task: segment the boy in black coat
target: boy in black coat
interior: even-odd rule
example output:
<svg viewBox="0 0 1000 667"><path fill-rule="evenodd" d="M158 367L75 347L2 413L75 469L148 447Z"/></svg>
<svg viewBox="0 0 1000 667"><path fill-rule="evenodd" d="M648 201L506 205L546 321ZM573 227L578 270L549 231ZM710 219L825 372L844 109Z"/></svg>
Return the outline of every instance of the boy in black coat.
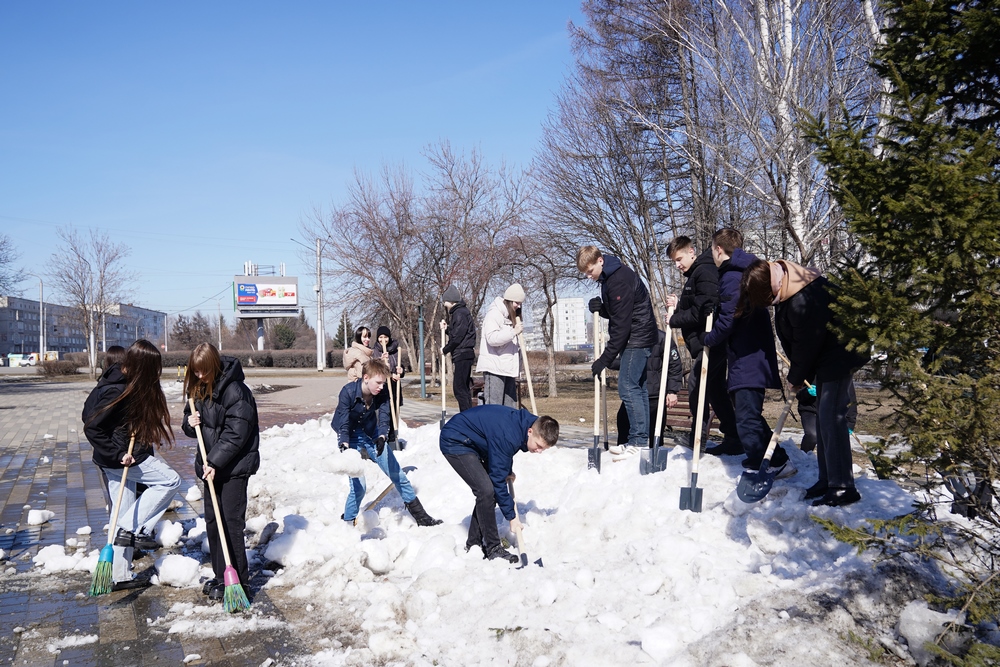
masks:
<svg viewBox="0 0 1000 667"><path fill-rule="evenodd" d="M700 382L703 344L707 317L717 306L719 298L718 273L710 248L698 255L689 236L678 236L668 245L667 254L686 278L680 297L672 294L667 297L667 306L676 308L669 325L680 330L693 362L688 378L689 403L692 416L691 439L688 446L693 446ZM721 444L706 448L706 453L713 455L740 455L744 452L737 433L734 409L727 388L727 353L724 345L710 349L704 422L707 427L709 407L714 410L724 437Z"/></svg>
<svg viewBox="0 0 1000 667"><path fill-rule="evenodd" d="M621 355L618 383L619 395L626 408L630 424L628 446L639 448L648 447L649 425L647 380L647 362L657 338L657 327L648 290L636 273L614 256L604 256L596 246L582 246L576 254L577 268L588 277L601 285L601 297L590 299L590 310L609 320L609 340L604 352L592 365L592 373L596 376L609 367L615 358Z"/></svg>
<svg viewBox="0 0 1000 667"><path fill-rule="evenodd" d="M449 315L450 323L442 318L441 325L449 340L442 350L443 354L451 354L453 366L453 391L461 412L472 407L470 380L475 353L476 329L472 316L457 288L453 284L445 292L442 298L445 308Z"/></svg>

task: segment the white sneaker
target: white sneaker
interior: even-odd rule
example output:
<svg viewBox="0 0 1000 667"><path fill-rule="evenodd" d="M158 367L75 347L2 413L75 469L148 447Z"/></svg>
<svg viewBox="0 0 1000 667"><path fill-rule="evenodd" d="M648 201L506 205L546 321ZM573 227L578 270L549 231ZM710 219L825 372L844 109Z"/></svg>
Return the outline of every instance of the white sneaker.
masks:
<svg viewBox="0 0 1000 667"><path fill-rule="evenodd" d="M612 445L608 448L608 452L612 455L618 456L624 454L626 449L629 447L615 444L617 445Z"/></svg>

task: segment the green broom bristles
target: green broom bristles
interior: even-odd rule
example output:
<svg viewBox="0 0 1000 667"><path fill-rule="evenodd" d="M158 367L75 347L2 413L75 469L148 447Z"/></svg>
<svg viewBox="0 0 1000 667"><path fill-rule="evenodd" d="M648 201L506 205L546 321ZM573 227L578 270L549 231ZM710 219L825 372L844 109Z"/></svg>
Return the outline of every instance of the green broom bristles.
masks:
<svg viewBox="0 0 1000 667"><path fill-rule="evenodd" d="M245 610L250 608L250 603L241 584L237 583L235 584L227 585L224 590L224 608L226 612L233 612Z"/></svg>
<svg viewBox="0 0 1000 667"><path fill-rule="evenodd" d="M112 562L106 561L99 561L95 569L92 579L91 587L88 591L88 595L93 597L109 593L111 592L113 585L113 571Z"/></svg>

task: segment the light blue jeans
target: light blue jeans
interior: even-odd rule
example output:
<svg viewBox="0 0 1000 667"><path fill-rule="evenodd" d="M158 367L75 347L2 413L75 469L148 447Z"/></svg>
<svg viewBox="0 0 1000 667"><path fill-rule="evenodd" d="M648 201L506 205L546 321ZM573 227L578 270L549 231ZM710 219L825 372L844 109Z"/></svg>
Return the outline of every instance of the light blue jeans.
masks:
<svg viewBox="0 0 1000 667"><path fill-rule="evenodd" d="M378 457L376 445L362 430L352 434L350 445L352 449L366 450L370 459L388 476L400 494L405 505L415 499L416 495L407 477L400 467L391 449L387 445L383 449L382 455ZM365 477L353 477L349 479L350 488L345 506L344 521L353 521L359 513L366 490Z"/></svg>
<svg viewBox="0 0 1000 667"><path fill-rule="evenodd" d="M647 365L651 352L651 348L627 348L622 352L618 380L619 394L628 415L630 427L628 437L628 445L635 447L649 447L649 397L647 389Z"/></svg>
<svg viewBox="0 0 1000 667"><path fill-rule="evenodd" d="M154 456L150 456L140 464L131 466L126 477L121 509L118 514L117 528L123 528L134 533L139 532L151 535L181 483L181 477L162 460ZM121 582L133 578L131 571L133 548L114 546L113 582ZM112 502L112 516L115 511L115 506L121 486L124 469L102 468L108 480L108 487ZM136 500L136 486L143 483L147 488ZM116 536L110 535L110 542Z"/></svg>

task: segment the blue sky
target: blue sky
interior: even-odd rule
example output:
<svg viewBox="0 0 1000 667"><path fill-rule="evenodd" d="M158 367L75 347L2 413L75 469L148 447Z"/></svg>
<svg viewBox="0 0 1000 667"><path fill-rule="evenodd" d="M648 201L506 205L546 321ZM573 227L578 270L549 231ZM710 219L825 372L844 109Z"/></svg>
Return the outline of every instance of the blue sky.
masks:
<svg viewBox="0 0 1000 667"><path fill-rule="evenodd" d="M572 63L566 22L582 22L578 0L514 1L499 3L453 2L197 2L2 2L0 8L0 230L12 238L28 271L47 271L59 227L104 228L133 249L127 263L140 277L134 288L134 304L169 312L215 311L217 302L204 300L220 293L224 315L232 312L228 285L247 259L266 266L286 262L288 275L299 275L309 320L315 258L289 240L312 210L340 200L355 170L376 170L383 161L422 169L421 150L445 138L459 149L480 148L489 161L528 165L537 147L543 122ZM37 298L37 280L20 285L26 298Z"/></svg>

